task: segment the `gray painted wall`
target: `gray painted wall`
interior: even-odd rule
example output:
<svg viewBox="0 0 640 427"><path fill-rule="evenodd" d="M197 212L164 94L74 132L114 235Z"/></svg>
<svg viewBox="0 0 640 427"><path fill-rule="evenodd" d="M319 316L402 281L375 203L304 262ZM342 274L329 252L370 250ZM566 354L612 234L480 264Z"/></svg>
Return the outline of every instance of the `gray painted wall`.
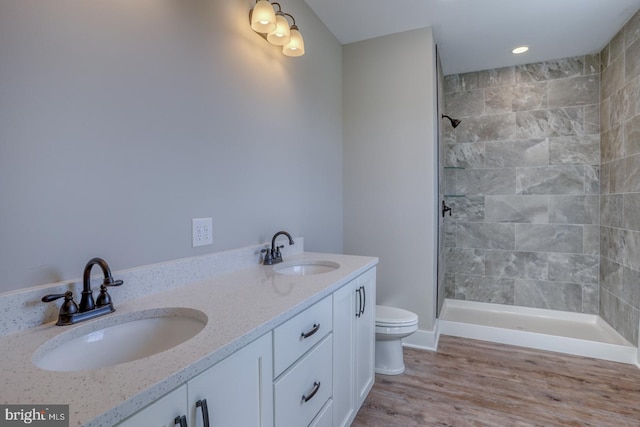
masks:
<svg viewBox="0 0 640 427"><path fill-rule="evenodd" d="M306 250L342 252L342 47L302 0L287 0L282 7L294 15L305 38L306 56L290 59L249 29L248 14L254 0L206 1L53 0L44 2L10 1L0 2L0 242L0 291L80 277L85 262L94 256L103 256L115 270L264 242L281 228L305 237ZM191 218L212 217L214 221L214 246L191 248Z"/></svg>
<svg viewBox="0 0 640 427"><path fill-rule="evenodd" d="M598 314L599 222L599 54L445 77L445 112L463 122L455 129L446 125L445 182L446 203L452 207L452 216L445 217L446 272L446 291L449 298Z"/></svg>
<svg viewBox="0 0 640 427"><path fill-rule="evenodd" d="M419 329L433 331L435 318L437 229L437 188L436 125L434 121L436 110L435 48L431 28L425 28L345 45L343 59L344 155L344 248L346 253L379 256L377 302L414 311L419 317Z"/></svg>
<svg viewBox="0 0 640 427"><path fill-rule="evenodd" d="M601 52L602 66L601 123L602 161L600 254L600 315L629 341L638 344L638 325L640 321L640 12L638 12L618 33Z"/></svg>

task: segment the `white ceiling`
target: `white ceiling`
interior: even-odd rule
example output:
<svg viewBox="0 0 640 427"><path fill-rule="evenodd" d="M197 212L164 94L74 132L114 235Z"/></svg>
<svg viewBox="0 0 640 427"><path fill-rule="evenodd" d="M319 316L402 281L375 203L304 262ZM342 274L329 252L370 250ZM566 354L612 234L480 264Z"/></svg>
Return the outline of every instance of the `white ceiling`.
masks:
<svg viewBox="0 0 640 427"><path fill-rule="evenodd" d="M433 28L445 75L576 56L600 51L640 6L640 0L386 0L304 0L342 44L346 44L385 35L429 26ZM514 56L510 51L515 47L523 44L531 47L528 53Z"/></svg>

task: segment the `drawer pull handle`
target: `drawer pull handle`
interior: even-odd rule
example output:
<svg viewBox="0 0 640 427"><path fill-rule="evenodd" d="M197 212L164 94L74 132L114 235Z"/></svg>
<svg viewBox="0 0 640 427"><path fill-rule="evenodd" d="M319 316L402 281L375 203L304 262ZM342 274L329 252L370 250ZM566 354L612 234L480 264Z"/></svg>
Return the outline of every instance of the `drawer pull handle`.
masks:
<svg viewBox="0 0 640 427"><path fill-rule="evenodd" d="M314 382L313 388L311 392L308 396L304 395L302 395L302 398L303 402L307 402L315 396L315 395L318 391L320 387L320 381L316 381L318 382Z"/></svg>
<svg viewBox="0 0 640 427"><path fill-rule="evenodd" d="M187 422L186 417L187 416L183 415L175 418L174 423L176 425L180 425L180 427L187 427Z"/></svg>
<svg viewBox="0 0 640 427"><path fill-rule="evenodd" d="M314 324L312 328L309 332L305 333L303 331L301 334L301 339L305 339L310 337L316 333L320 328L320 323L316 323L318 324Z"/></svg>
<svg viewBox="0 0 640 427"><path fill-rule="evenodd" d="M206 398L201 400L196 401L196 407L200 407L202 410L203 423L203 427L209 427L209 416Z"/></svg>

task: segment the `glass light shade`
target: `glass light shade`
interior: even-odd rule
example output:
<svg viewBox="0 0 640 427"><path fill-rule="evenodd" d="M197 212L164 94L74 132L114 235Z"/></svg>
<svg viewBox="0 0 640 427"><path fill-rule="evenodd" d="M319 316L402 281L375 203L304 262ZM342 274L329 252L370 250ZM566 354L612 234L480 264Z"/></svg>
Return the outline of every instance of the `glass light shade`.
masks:
<svg viewBox="0 0 640 427"><path fill-rule="evenodd" d="M304 42L301 34L296 26L292 24L290 31L290 38L289 43L284 46L283 51L284 55L292 57L296 57L304 55L305 51L304 46Z"/></svg>
<svg viewBox="0 0 640 427"><path fill-rule="evenodd" d="M266 0L260 0L254 6L251 17L251 28L255 31L261 33L268 33L276 28L276 18L273 6Z"/></svg>
<svg viewBox="0 0 640 427"><path fill-rule="evenodd" d="M276 12L276 28L268 34L267 39L272 44L280 46L286 45L290 40L290 30L289 23L282 12Z"/></svg>

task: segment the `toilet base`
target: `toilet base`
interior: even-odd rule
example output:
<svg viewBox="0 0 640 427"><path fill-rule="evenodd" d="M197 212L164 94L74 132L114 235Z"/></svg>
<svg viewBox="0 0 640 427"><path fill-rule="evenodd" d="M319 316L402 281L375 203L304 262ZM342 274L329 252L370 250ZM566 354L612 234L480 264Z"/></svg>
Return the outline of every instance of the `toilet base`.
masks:
<svg viewBox="0 0 640 427"><path fill-rule="evenodd" d="M376 340L375 347L376 358L375 359L375 371L377 374L390 375L397 375L402 374L405 370L402 345L402 338L390 340Z"/></svg>

